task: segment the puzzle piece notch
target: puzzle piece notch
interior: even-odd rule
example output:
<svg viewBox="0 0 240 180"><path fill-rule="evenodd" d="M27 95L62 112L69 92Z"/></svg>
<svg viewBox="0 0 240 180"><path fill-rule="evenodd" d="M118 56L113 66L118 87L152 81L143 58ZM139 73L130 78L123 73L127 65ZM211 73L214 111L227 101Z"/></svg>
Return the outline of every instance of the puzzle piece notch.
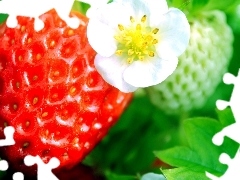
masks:
<svg viewBox="0 0 240 180"><path fill-rule="evenodd" d="M18 25L17 16L22 16L31 17L35 19L34 24L34 28L36 31L40 31L44 26L44 25L43 21L38 17L41 15L52 9L56 10L60 18L68 24L71 28L76 29L81 23L81 22L78 18L74 17L69 17L70 12L72 8L73 4L75 0L20 0L0 0L0 13L6 14L10 15L9 16L7 20L7 26L11 28L15 28Z"/></svg>
<svg viewBox="0 0 240 180"><path fill-rule="evenodd" d="M232 110L235 119L235 123L228 126L223 129L214 136L212 140L214 144L218 145L219 146L223 143L224 139L225 135L226 136L239 143L240 145L240 137L238 132L240 128L240 113L238 105L239 104L240 94L239 95L240 89L240 68L238 74L236 77L233 75L229 73L226 73L223 78L223 81L227 84L234 84L234 87L232 92L231 97L229 102L221 100L216 101L216 105L219 110L223 110L224 109L228 106L230 106Z"/></svg>
<svg viewBox="0 0 240 180"><path fill-rule="evenodd" d="M227 106L230 106L230 102L229 102L222 100L217 100L216 103L216 105L219 110L222 110L226 109Z"/></svg>
<svg viewBox="0 0 240 180"><path fill-rule="evenodd" d="M0 160L0 171L6 171L8 168L8 162L5 160Z"/></svg>
<svg viewBox="0 0 240 180"><path fill-rule="evenodd" d="M59 166L60 165L60 161L56 158L55 157L51 158L47 165L45 164L39 156L33 156L29 155L25 157L24 160L25 165L30 166L37 164L38 168L37 176L38 180L44 180L48 179L53 180L58 180L58 178L52 173L52 169L53 169Z"/></svg>
<svg viewBox="0 0 240 180"><path fill-rule="evenodd" d="M225 153L222 153L219 158L219 161L223 164L229 165L228 166L228 168L226 172L220 177L218 177L208 172L206 172L206 176L212 180L230 180L228 179L235 180L239 180L240 174L239 168L240 160L240 150L239 148L234 158L232 160L229 155Z"/></svg>
<svg viewBox="0 0 240 180"><path fill-rule="evenodd" d="M24 176L21 172L17 172L13 174L13 180L24 180Z"/></svg>
<svg viewBox="0 0 240 180"><path fill-rule="evenodd" d="M226 73L223 78L224 83L229 84L234 84L234 87L232 92L231 97L229 102L221 100L218 100L216 103L216 105L219 110L223 110L224 109L228 106L230 106L233 112L236 122L239 120L240 122L240 112L238 107L240 96L239 91L240 93L240 68L238 74L236 77L233 75L229 73Z"/></svg>
<svg viewBox="0 0 240 180"><path fill-rule="evenodd" d="M235 123L233 124L232 124L224 128L219 132L214 135L212 139L212 141L215 145L219 146L223 144L224 138L226 136L238 143L240 144L240 134L239 136L240 123Z"/></svg>
<svg viewBox="0 0 240 180"><path fill-rule="evenodd" d="M235 84L236 80L237 82L237 77L230 73L225 73L223 77L223 82L226 84Z"/></svg>
<svg viewBox="0 0 240 180"><path fill-rule="evenodd" d="M0 142L0 147L3 146L7 146L14 145L15 143L15 139L14 141L13 137L15 130L12 126L8 126L4 128L4 131L5 139L1 139Z"/></svg>

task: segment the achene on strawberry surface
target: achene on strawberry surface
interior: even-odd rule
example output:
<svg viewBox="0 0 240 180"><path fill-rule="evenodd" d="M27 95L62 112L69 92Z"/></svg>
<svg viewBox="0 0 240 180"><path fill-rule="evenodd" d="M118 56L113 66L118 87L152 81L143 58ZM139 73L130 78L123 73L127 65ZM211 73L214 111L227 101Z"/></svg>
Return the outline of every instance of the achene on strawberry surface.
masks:
<svg viewBox="0 0 240 180"><path fill-rule="evenodd" d="M70 168L82 160L104 136L122 113L132 96L131 94L123 93L106 83L97 72L94 66L94 58L96 54L88 43L86 35L86 28L88 21L86 17L78 13L71 13L71 16L78 17L81 21L80 26L76 29L69 28L64 21L59 18L55 11L51 10L40 17L45 22L45 27L39 32L34 31L34 19L23 17L18 17L18 26L15 28L8 28L5 23L0 26L0 134L0 138L4 139L3 130L5 126L13 126L15 129L14 137L16 145L1 148L1 156L7 159L11 167L27 173L23 160L26 155L40 156L44 162L48 162L50 158L55 157L59 159L61 163L58 169L65 168Z"/></svg>

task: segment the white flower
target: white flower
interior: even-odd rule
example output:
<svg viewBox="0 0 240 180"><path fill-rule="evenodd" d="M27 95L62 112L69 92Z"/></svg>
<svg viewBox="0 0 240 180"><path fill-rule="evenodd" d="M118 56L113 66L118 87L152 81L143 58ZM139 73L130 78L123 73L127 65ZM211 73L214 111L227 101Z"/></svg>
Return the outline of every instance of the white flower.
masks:
<svg viewBox="0 0 240 180"><path fill-rule="evenodd" d="M177 66L178 61L177 57L184 52L188 44L190 36L190 27L186 17L183 12L175 8L168 8L167 4L165 0L115 0L115 1L100 7L96 11L90 18L87 31L88 40L90 44L97 53L95 60L95 66L105 81L124 92L132 92L141 87L146 87L158 84L165 80L170 75L171 75Z"/></svg>

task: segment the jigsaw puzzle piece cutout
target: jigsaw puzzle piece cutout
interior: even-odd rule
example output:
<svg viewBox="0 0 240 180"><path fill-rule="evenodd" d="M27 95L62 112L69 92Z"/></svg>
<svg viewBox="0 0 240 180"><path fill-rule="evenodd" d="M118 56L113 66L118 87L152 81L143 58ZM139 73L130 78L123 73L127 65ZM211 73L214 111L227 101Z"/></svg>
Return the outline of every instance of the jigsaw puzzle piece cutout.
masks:
<svg viewBox="0 0 240 180"><path fill-rule="evenodd" d="M24 16L28 17L35 18L35 22L34 27L36 31L37 31L41 30L44 26L44 23L39 18L39 16L52 9L52 2L53 0L50 0L49 3L45 0L42 0L42 2L38 0L21 0L23 1L15 0L3 0L1 1L0 2L0 12L3 13L8 14L9 16L6 23L8 27L13 28L17 27L18 23L17 18L17 16Z"/></svg>
<svg viewBox="0 0 240 180"><path fill-rule="evenodd" d="M229 84L234 84L234 87L232 92L231 97L229 102L223 101L221 100L217 101L217 107L222 109L219 110L225 109L227 105L228 106L232 106L231 107L232 110L236 121L240 120L240 112L238 106L239 101L240 97L240 93L239 95L240 89L240 69L236 77L233 75L229 73L227 73L225 74L223 79L224 83ZM225 106L225 108L223 107Z"/></svg>
<svg viewBox="0 0 240 180"><path fill-rule="evenodd" d="M225 76L227 77L225 81L231 83L235 84L234 85L234 86L231 96L230 101L229 101L236 123L240 123L240 113L239 106L240 92L239 94L240 90L240 70L239 68L238 76L236 77L232 75L233 76L227 75L229 76Z"/></svg>
<svg viewBox="0 0 240 180"><path fill-rule="evenodd" d="M8 162L4 160L0 160L0 171L6 171L8 168Z"/></svg>
<svg viewBox="0 0 240 180"><path fill-rule="evenodd" d="M5 160L0 160L0 171L6 171L7 170L9 166L7 161ZM17 172L13 174L13 180L24 180L24 176L21 172Z"/></svg>
<svg viewBox="0 0 240 180"><path fill-rule="evenodd" d="M238 132L240 128L240 113L238 105L240 97L240 93L239 95L240 89L240 71L239 69L238 76L235 77L235 76L229 73L227 73L225 74L223 79L226 84L234 84L234 87L232 92L231 97L229 102L222 100L218 100L216 103L216 105L219 110L223 110L228 106L230 106L232 110L235 119L235 123L228 126L223 129L218 133L214 136L212 140L214 144L218 145L218 146L222 144L224 140L225 135L226 136L239 143L240 143L240 136Z"/></svg>
<svg viewBox="0 0 240 180"><path fill-rule="evenodd" d="M223 77L223 82L226 84L235 84L236 80L237 82L237 77L230 73L225 73Z"/></svg>
<svg viewBox="0 0 240 180"><path fill-rule="evenodd" d="M227 106L230 106L230 102L229 102L222 100L217 100L216 103L216 105L219 110L223 110L227 108Z"/></svg>
<svg viewBox="0 0 240 180"><path fill-rule="evenodd" d="M9 16L7 20L7 26L11 28L15 28L18 25L17 16L21 16L30 17L35 19L34 24L34 29L37 31L41 30L44 26L44 22L40 19L39 20L39 16L45 13L50 10L55 9L61 19L67 23L71 28L76 29L80 24L80 20L76 17L71 17L69 16L74 2L74 0L21 0L23 1L15 0L0 0L0 12L6 14L10 15Z"/></svg>
<svg viewBox="0 0 240 180"><path fill-rule="evenodd" d="M57 12L60 18L65 21L68 25L70 27L74 29L78 28L78 27L81 23L81 21L76 17L71 17L69 16L73 5L75 0L50 0L55 2L54 4L54 8Z"/></svg>
<svg viewBox="0 0 240 180"><path fill-rule="evenodd" d="M13 180L24 180L24 176L21 172L17 172L13 174Z"/></svg>
<svg viewBox="0 0 240 180"><path fill-rule="evenodd" d="M236 121L240 121L240 114L239 107L238 103L239 105L240 93L239 95L240 89L240 68L238 74L236 77L233 75L229 73L226 73L224 77L224 79L223 79L226 84L234 84L234 86L231 96L229 103L228 101L229 107L230 105L233 112L234 117Z"/></svg>
<svg viewBox="0 0 240 180"><path fill-rule="evenodd" d="M15 130L12 126L8 126L4 128L4 131L5 139L0 139L0 147L3 146L8 146L16 144L15 143L15 139L14 141L13 137Z"/></svg>
<svg viewBox="0 0 240 180"><path fill-rule="evenodd" d="M53 169L59 166L60 165L60 161L56 158L55 157L51 158L49 162L46 165L39 156L33 156L29 155L25 157L24 160L25 165L30 166L37 164L38 168L37 172L37 176L38 180L44 180L49 179L54 180L58 180L58 178L52 173L52 169Z"/></svg>
<svg viewBox="0 0 240 180"><path fill-rule="evenodd" d="M229 165L228 166L228 168L226 172L220 177L218 177L210 173L206 172L206 176L212 180L230 180L228 179L235 180L239 180L240 174L239 168L240 160L240 152L239 148L234 158L232 160L229 155L225 153L222 153L219 158L219 161L223 164Z"/></svg>
<svg viewBox="0 0 240 180"><path fill-rule="evenodd" d="M215 145L219 146L222 145L225 136L228 137L233 140L240 144L240 137L239 133L240 125L239 123L235 123L233 124L232 124L224 128L219 132L214 135L212 141Z"/></svg>

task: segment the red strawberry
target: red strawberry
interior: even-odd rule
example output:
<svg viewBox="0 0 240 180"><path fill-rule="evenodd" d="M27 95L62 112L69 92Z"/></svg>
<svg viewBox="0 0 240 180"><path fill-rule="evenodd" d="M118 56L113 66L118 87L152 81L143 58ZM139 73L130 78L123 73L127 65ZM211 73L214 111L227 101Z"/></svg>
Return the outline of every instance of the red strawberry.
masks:
<svg viewBox="0 0 240 180"><path fill-rule="evenodd" d="M97 72L94 66L94 60L95 52L88 43L86 35L86 27L88 19L82 15L75 13L71 13L71 16L77 16L81 21L81 25L76 29L69 28L58 16L55 11L50 11L41 16L46 26L39 32L34 32L34 19L25 17L18 17L19 25L13 29L7 27L4 23L0 28L0 127L0 139L4 138L3 133L4 126L13 126L16 131L14 135L15 145L2 148L3 157L7 159L15 169L23 171L27 168L23 163L23 160L26 155L39 156L47 163L51 157L56 157L60 160L61 164L58 168L70 168L82 160L104 136L122 113L132 95L123 93L106 83Z"/></svg>

